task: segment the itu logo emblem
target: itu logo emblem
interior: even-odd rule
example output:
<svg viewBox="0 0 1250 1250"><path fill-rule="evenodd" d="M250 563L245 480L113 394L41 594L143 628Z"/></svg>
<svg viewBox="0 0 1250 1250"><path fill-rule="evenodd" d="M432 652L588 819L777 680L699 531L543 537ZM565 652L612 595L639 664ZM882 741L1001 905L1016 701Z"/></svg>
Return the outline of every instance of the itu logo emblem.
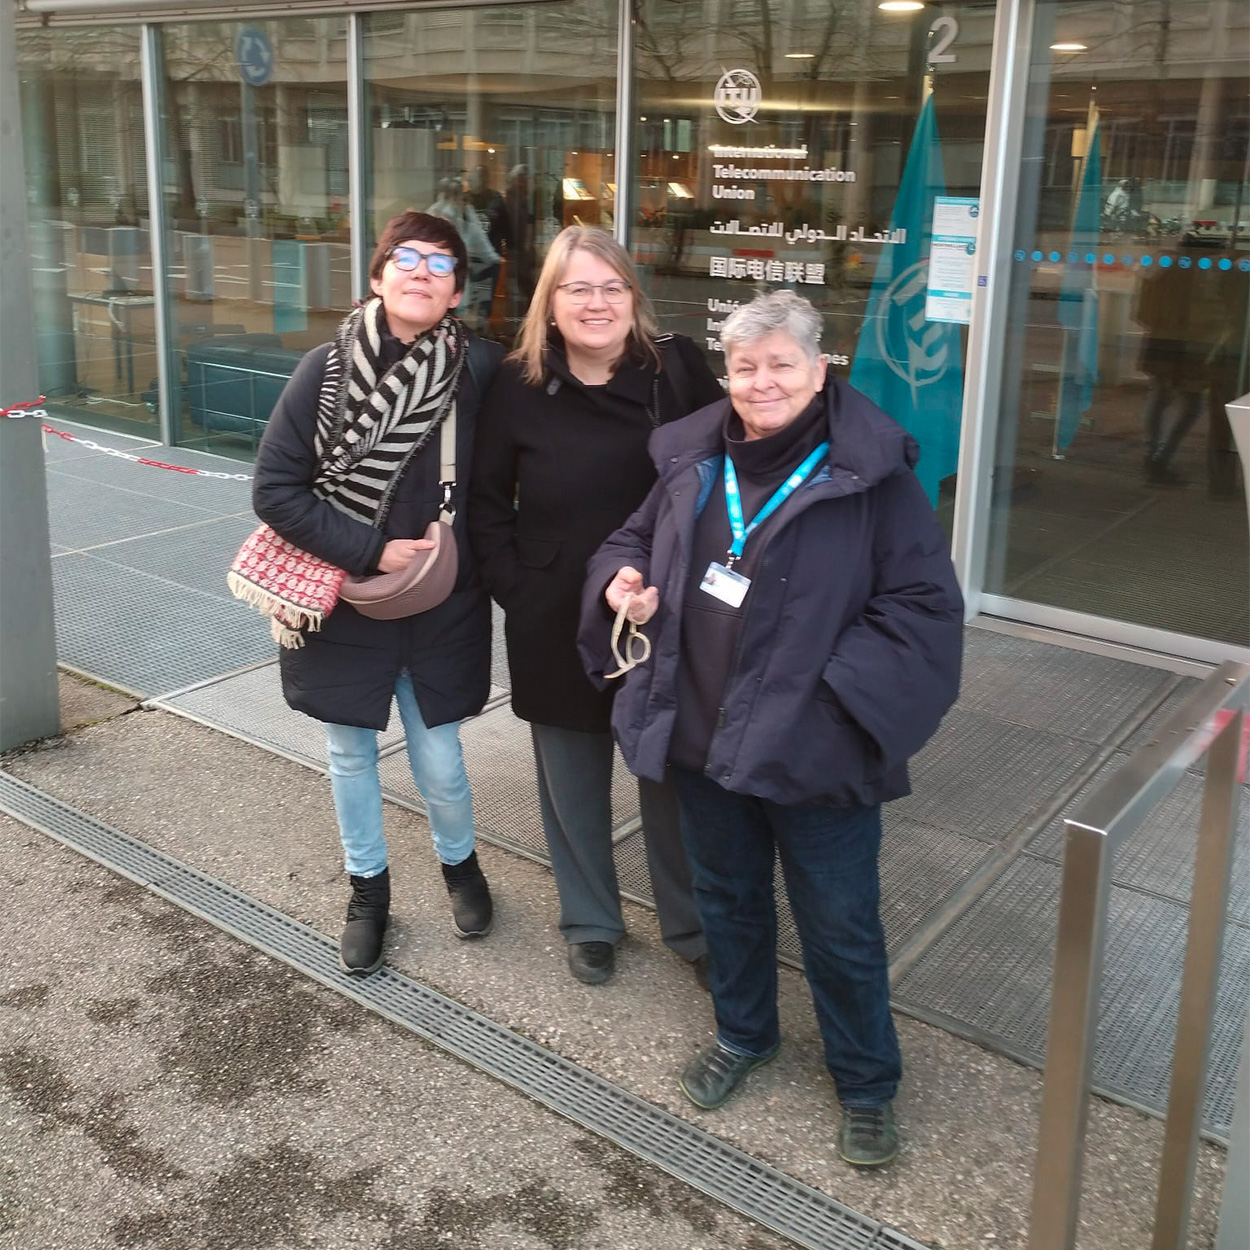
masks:
<svg viewBox="0 0 1250 1250"><path fill-rule="evenodd" d="M737 125L754 122L762 101L762 91L759 79L750 70L738 68L724 71L716 84L714 92L714 103L717 114L727 123Z"/></svg>
<svg viewBox="0 0 1250 1250"><path fill-rule="evenodd" d="M949 325L944 323L927 321L925 314L927 288L928 258L907 267L889 286L884 293L876 329L877 343L881 358L891 370L909 385L914 402L920 389L942 379L951 362L952 345Z"/></svg>

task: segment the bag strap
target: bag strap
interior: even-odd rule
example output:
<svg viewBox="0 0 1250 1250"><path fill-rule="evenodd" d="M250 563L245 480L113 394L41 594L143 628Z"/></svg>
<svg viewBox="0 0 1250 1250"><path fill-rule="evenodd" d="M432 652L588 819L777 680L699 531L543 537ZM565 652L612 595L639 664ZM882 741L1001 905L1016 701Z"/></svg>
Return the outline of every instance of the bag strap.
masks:
<svg viewBox="0 0 1250 1250"><path fill-rule="evenodd" d="M451 501L457 474L456 453L457 404L454 400L440 429L440 486L442 490L442 499L439 516L439 520L449 525L454 523L456 510Z"/></svg>
<svg viewBox="0 0 1250 1250"><path fill-rule="evenodd" d="M478 393L479 399L483 399L493 380L498 364L499 355L487 347L486 342L474 333L469 337L466 355L466 363L470 374Z"/></svg>
<svg viewBox="0 0 1250 1250"><path fill-rule="evenodd" d="M689 374L672 334L667 334L657 337L656 342L661 349L662 363L662 372L667 375L679 407L680 415L686 415L693 410L694 404ZM653 424L659 425L658 398Z"/></svg>
<svg viewBox="0 0 1250 1250"><path fill-rule="evenodd" d="M453 402L440 430L440 485L443 495L438 519L449 525L453 524L456 512L451 502L452 492L457 482L456 450L457 401ZM465 363L478 393L479 401L483 398L493 379L499 359L478 336L472 335L468 338Z"/></svg>

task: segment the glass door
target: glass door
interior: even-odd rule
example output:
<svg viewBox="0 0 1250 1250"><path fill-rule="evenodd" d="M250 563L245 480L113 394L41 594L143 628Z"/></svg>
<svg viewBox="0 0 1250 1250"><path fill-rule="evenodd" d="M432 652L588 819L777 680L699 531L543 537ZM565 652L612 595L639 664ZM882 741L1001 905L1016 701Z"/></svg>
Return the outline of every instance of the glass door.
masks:
<svg viewBox="0 0 1250 1250"><path fill-rule="evenodd" d="M139 28L115 27L22 29L17 42L29 220L34 328L40 389L55 415L151 437L157 437L157 357L143 121Z"/></svg>
<svg viewBox="0 0 1250 1250"><path fill-rule="evenodd" d="M1250 313L1250 8L1236 0L1176 0L1125 4L1041 2L1036 7L996 456L985 587L991 611L1165 650L1200 653L1175 635L1245 646L1250 629L1245 483L1223 406L1247 390Z"/></svg>
<svg viewBox="0 0 1250 1250"><path fill-rule="evenodd" d="M714 370L723 368L719 332L727 314L762 291L789 286L822 313L829 364L908 429L922 447L917 473L943 519L950 517L959 447L965 344L972 292L976 230L995 8L990 4L852 3L836 0L645 0L636 30L636 125L638 161L631 241L666 329L687 334L706 351Z"/></svg>
<svg viewBox="0 0 1250 1250"><path fill-rule="evenodd" d="M365 15L363 46L368 152L366 158L366 232L370 251L387 220L410 206L449 218L461 231L469 254L468 284L458 314L480 334L510 344L531 297L548 245L564 227L578 223L612 229L617 178L614 145L618 7L610 0L562 0L558 3L413 9Z"/></svg>
<svg viewBox="0 0 1250 1250"><path fill-rule="evenodd" d="M167 281L173 323L171 364L181 401L175 415L175 441L226 455L251 456L277 399L305 351L328 340L351 301L348 202L348 139L346 18L331 16L174 24L163 27L162 183L168 220Z"/></svg>

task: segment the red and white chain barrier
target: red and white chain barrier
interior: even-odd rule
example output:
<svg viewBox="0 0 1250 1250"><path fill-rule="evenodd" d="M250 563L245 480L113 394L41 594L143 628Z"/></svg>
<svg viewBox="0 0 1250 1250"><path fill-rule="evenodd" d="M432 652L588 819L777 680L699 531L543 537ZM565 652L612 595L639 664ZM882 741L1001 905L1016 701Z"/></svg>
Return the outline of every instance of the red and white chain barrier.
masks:
<svg viewBox="0 0 1250 1250"><path fill-rule="evenodd" d="M254 480L251 474L231 473L171 464L111 447L104 446L94 441L56 428L46 422L47 411L39 406L47 397L41 396L37 399L0 409L0 417L9 418L29 417L40 419L46 447L46 435L53 435L65 441L75 443L89 450L149 467L164 469L187 475L225 480L248 481Z"/></svg>

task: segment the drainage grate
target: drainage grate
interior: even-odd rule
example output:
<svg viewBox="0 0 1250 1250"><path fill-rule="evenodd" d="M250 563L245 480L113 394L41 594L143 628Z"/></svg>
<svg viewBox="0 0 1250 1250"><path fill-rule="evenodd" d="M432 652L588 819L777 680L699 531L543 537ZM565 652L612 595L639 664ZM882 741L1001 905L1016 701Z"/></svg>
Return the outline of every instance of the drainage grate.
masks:
<svg viewBox="0 0 1250 1250"><path fill-rule="evenodd" d="M433 1043L798 1244L820 1250L926 1250L920 1243L870 1220L833 1199L608 1082L481 1015L386 967L365 982L348 976L338 968L336 944L318 932L0 771L0 810L25 823Z"/></svg>

